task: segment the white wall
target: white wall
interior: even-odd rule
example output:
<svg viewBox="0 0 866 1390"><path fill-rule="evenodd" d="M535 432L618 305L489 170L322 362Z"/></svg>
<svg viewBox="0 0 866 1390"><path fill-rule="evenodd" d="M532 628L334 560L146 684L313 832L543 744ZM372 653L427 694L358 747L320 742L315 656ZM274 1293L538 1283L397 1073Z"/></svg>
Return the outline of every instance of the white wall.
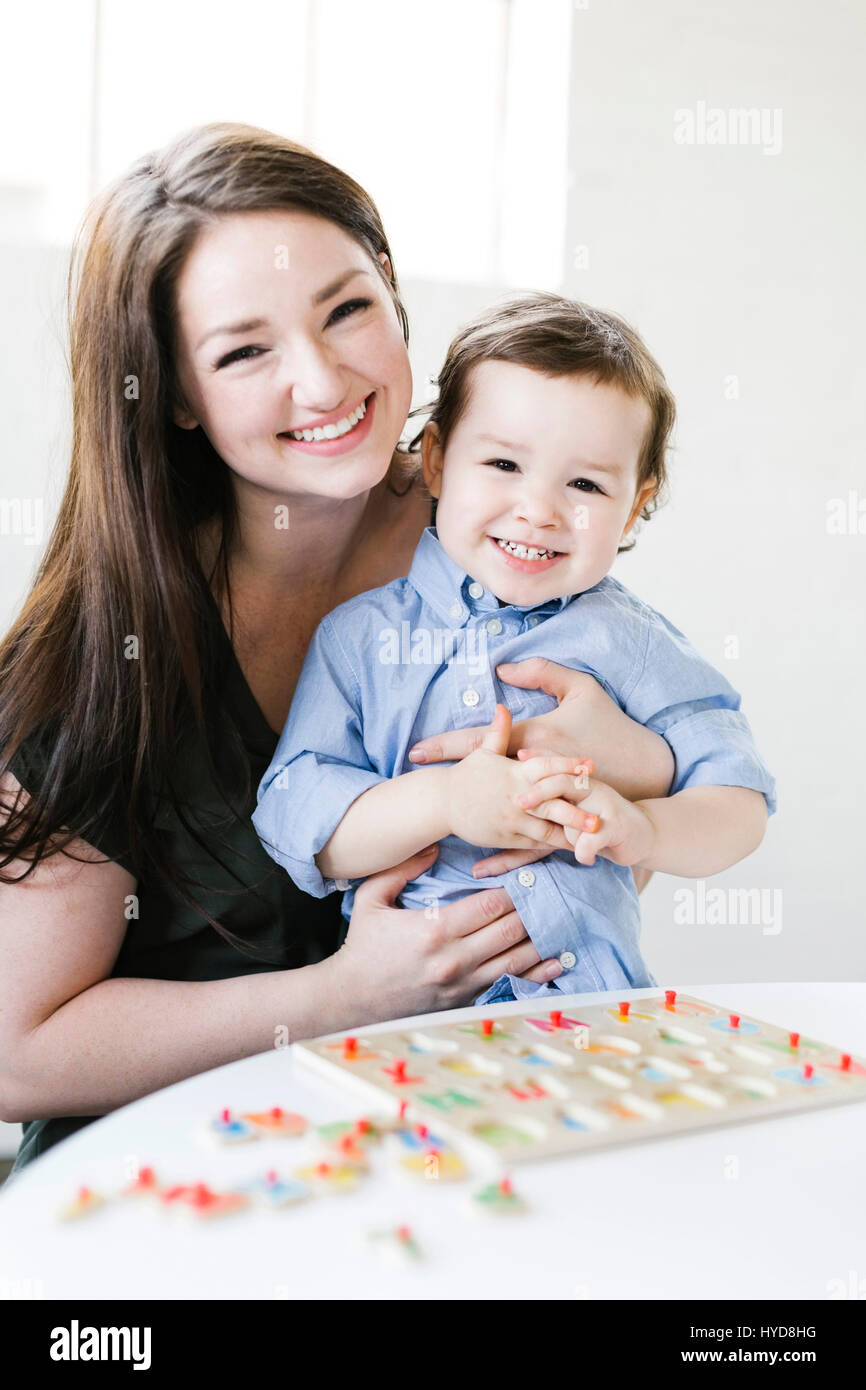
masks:
<svg viewBox="0 0 866 1390"><path fill-rule="evenodd" d="M667 373L681 410L670 507L647 526L635 552L617 563L615 573L684 630L741 692L762 751L779 781L780 808L759 851L710 885L781 892L782 931L766 935L761 925L676 925L672 897L683 881L657 878L646 893L644 941L658 978L719 980L862 979L866 965L862 873L864 598L866 534L828 535L827 502L853 490L866 499L863 459L864 316L862 55L865 23L862 6L836 1L817 7L802 0L736 0L696 6L688 0L595 0L573 16L568 292L621 312L638 326ZM765 156L761 147L675 144L674 112L706 107L782 109L782 150ZM725 639L738 638L740 658L725 659ZM726 399L726 377L738 378L739 399ZM586 246L587 269L573 267L578 246Z"/></svg>

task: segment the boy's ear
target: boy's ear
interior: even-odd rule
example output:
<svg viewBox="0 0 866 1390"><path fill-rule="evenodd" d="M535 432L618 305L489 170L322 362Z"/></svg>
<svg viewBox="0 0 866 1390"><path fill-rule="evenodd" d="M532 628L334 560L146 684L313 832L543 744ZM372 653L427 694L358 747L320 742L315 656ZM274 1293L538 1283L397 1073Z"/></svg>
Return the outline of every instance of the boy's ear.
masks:
<svg viewBox="0 0 866 1390"><path fill-rule="evenodd" d="M433 497L438 499L441 491L441 477L444 460L444 452L441 446L438 427L432 420L425 427L421 442L421 457L423 476L428 490Z"/></svg>
<svg viewBox="0 0 866 1390"><path fill-rule="evenodd" d="M643 508L655 494L657 490L657 483L650 479L636 495L632 509L627 522L623 530L621 539L624 540L628 535L638 519Z"/></svg>

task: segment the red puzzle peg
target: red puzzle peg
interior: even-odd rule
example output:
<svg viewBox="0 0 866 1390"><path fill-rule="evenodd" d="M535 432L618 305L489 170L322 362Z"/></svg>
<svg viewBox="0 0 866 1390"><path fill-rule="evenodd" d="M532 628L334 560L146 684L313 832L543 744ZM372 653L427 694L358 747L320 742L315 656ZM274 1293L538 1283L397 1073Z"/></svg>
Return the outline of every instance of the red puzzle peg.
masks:
<svg viewBox="0 0 866 1390"><path fill-rule="evenodd" d="M492 1036L494 1029L494 1019L482 1019L481 1026L482 1035L486 1037Z"/></svg>
<svg viewBox="0 0 866 1390"><path fill-rule="evenodd" d="M228 1125L230 1121L230 1110L226 1108L222 1110L221 1117L222 1123Z"/></svg>
<svg viewBox="0 0 866 1390"><path fill-rule="evenodd" d="M665 990L665 1007L669 1010L673 1010L675 1005L676 995L676 991L672 990Z"/></svg>
<svg viewBox="0 0 866 1390"><path fill-rule="evenodd" d="M512 1195L512 1183L510 1177L506 1176L501 1179L499 1186L499 1190L503 1196L507 1197Z"/></svg>
<svg viewBox="0 0 866 1390"><path fill-rule="evenodd" d="M808 1063L803 1065L803 1075L805 1081L811 1079L814 1070L813 1065Z"/></svg>
<svg viewBox="0 0 866 1390"><path fill-rule="evenodd" d="M271 1108L270 1113L273 1119L278 1119L282 1116L283 1112L281 1107L276 1106Z"/></svg>
<svg viewBox="0 0 866 1390"><path fill-rule="evenodd" d="M729 1016L730 1026L734 1029L739 1028L740 1016L737 1014L730 1014Z"/></svg>
<svg viewBox="0 0 866 1390"><path fill-rule="evenodd" d="M371 1122L366 1118L361 1118L356 1122L355 1129L358 1134L365 1134L369 1132L371 1128Z"/></svg>
<svg viewBox="0 0 866 1390"><path fill-rule="evenodd" d="M553 1029L557 1029L561 1027L562 1015L562 1010L552 1010L549 1014L549 1021Z"/></svg>
<svg viewBox="0 0 866 1390"><path fill-rule="evenodd" d="M628 1017L630 1006L629 1001L621 1001L619 1004L620 1015L623 1017Z"/></svg>
<svg viewBox="0 0 866 1390"><path fill-rule="evenodd" d="M405 1119L408 1103L406 1100L400 1101L398 1117L401 1122Z"/></svg>
<svg viewBox="0 0 866 1390"><path fill-rule="evenodd" d="M406 1073L407 1063L405 1059L400 1058L395 1060L392 1068L382 1067L383 1074L390 1077L395 1085L408 1084L418 1083L422 1078L409 1075Z"/></svg>
<svg viewBox="0 0 866 1390"><path fill-rule="evenodd" d="M416 1127L416 1132L418 1137L423 1140L427 1138L429 1132L427 1126L423 1124L418 1124Z"/></svg>
<svg viewBox="0 0 866 1390"><path fill-rule="evenodd" d="M276 1170L269 1170L266 1174L266 1180L270 1185L276 1184L278 1179Z"/></svg>
<svg viewBox="0 0 866 1390"><path fill-rule="evenodd" d="M850 1054L841 1054L840 1069L843 1071L849 1071L850 1069L852 1059Z"/></svg>
<svg viewBox="0 0 866 1390"><path fill-rule="evenodd" d="M357 1055L357 1038L352 1036L344 1038L343 1053L343 1058L347 1060L354 1059Z"/></svg>
<svg viewBox="0 0 866 1390"><path fill-rule="evenodd" d="M789 1032L789 1046L792 1050L796 1050L798 1048L800 1035L798 1032Z"/></svg>

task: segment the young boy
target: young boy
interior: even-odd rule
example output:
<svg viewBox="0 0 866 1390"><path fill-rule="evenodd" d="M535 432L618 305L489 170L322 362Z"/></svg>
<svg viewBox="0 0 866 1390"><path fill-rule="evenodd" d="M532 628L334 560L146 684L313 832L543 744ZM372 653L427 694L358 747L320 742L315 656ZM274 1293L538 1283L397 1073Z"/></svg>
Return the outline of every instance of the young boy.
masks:
<svg viewBox="0 0 866 1390"><path fill-rule="evenodd" d="M564 972L550 985L502 975L476 1003L528 997L555 988L565 993L657 985L639 953L640 914L632 867L703 877L728 867L756 849L774 807L774 782L755 749L737 693L667 620L607 574L639 516L648 517L665 479L665 453L676 410L662 373L638 336L622 320L558 296L538 294L499 306L462 330L449 349L421 446L424 480L437 503L436 522L421 538L408 576L342 604L323 620L314 636L275 756L260 785L254 824L266 848L302 889L316 896L347 887L342 913L349 918L356 882L438 841L438 858L401 895L402 906L432 909L477 887L470 867L485 851L569 843L529 866L483 881L506 888L541 958L558 956ZM572 758L506 757L511 715L524 719L556 707L551 695L500 684L495 667L539 655L592 674L627 714L665 737L675 754L676 775L668 798L630 803ZM456 763L414 768L407 755L415 742L448 728L480 725L493 719L483 746Z"/></svg>

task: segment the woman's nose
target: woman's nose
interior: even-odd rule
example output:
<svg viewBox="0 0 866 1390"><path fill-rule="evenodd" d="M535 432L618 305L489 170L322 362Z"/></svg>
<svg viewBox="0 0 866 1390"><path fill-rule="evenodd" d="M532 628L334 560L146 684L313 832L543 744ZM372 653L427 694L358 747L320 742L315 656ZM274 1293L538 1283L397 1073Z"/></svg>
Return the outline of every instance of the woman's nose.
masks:
<svg viewBox="0 0 866 1390"><path fill-rule="evenodd" d="M321 343L309 342L294 345L287 362L287 374L292 403L304 409L325 413L338 407L345 397L347 373L333 357L329 349Z"/></svg>

